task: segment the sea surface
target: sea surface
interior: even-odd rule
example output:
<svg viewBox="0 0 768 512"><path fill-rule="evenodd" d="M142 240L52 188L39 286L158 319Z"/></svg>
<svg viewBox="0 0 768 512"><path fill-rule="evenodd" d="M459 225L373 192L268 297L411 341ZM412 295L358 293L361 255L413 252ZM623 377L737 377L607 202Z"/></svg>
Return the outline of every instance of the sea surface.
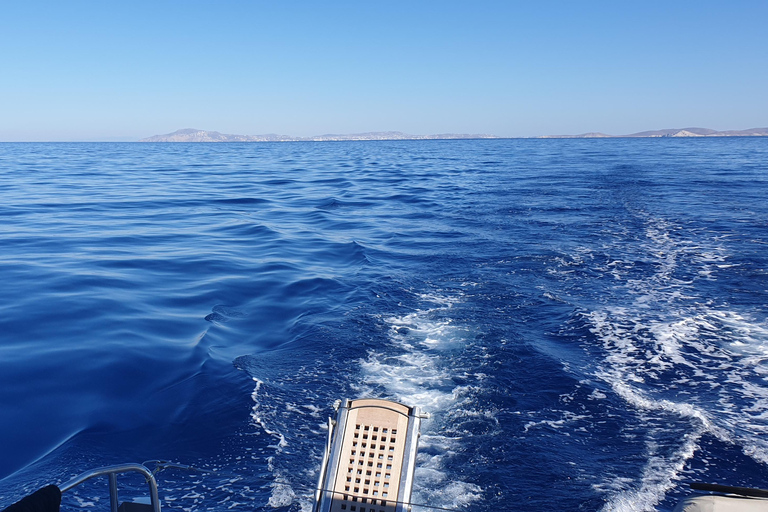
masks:
<svg viewBox="0 0 768 512"><path fill-rule="evenodd" d="M768 488L768 138L687 139L383 141L216 144L0 143L0 509L46 483L60 483L92 467L123 462L173 461L157 474L165 510L309 511L333 403L340 398L383 397L423 407L432 417L423 424L413 500L417 512L442 508L461 511L670 511L695 481ZM65 509L108 510L105 480L64 495ZM140 479L121 479L126 499L142 487Z"/></svg>

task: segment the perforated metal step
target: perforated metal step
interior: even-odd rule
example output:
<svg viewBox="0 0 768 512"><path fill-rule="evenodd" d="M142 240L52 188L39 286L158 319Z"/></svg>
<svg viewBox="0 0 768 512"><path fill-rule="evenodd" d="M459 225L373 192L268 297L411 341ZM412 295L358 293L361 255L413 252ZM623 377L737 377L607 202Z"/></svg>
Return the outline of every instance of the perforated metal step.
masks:
<svg viewBox="0 0 768 512"><path fill-rule="evenodd" d="M321 472L316 499L315 512L400 512L409 510L420 425L423 415L418 407L411 407L392 401L380 399L344 400L337 410L336 421L329 421L329 440Z"/></svg>

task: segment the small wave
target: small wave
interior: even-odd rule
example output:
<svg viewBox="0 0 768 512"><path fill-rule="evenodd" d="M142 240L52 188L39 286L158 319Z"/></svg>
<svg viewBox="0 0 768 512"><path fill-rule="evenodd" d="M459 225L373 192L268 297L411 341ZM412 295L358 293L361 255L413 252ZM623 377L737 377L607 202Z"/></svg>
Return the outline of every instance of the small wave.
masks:
<svg viewBox="0 0 768 512"><path fill-rule="evenodd" d="M328 211L338 209L344 206L344 203L334 198L330 198L315 206L316 209Z"/></svg>
<svg viewBox="0 0 768 512"><path fill-rule="evenodd" d="M215 204L236 205L250 205L265 204L270 202L269 200L261 198L251 197L242 197L238 198L231 198L214 200L210 201Z"/></svg>
<svg viewBox="0 0 768 512"><path fill-rule="evenodd" d="M212 308L212 312L204 317L206 321L219 323L223 322L227 322L231 319L246 317L248 314L236 308L222 305L217 305Z"/></svg>

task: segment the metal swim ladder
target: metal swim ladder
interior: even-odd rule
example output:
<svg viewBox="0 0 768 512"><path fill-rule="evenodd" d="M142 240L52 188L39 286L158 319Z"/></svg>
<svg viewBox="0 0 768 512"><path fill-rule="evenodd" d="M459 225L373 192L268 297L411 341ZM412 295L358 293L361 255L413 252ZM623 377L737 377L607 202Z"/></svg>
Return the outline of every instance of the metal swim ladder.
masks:
<svg viewBox="0 0 768 512"><path fill-rule="evenodd" d="M417 407L411 407L392 401L380 399L346 400L334 404L337 412L335 421L329 418L328 440L316 491L313 512L405 512L411 509L410 504L421 419L428 417Z"/></svg>

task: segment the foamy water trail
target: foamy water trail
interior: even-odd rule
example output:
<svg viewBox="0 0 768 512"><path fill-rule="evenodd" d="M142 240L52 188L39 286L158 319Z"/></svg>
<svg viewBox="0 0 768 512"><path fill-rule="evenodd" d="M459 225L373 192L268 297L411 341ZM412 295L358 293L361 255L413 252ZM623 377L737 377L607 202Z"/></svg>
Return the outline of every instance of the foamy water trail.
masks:
<svg viewBox="0 0 768 512"><path fill-rule="evenodd" d="M254 404L251 410L251 420L258 434L270 436L271 441L262 452L267 470L271 475L269 486L269 497L266 505L273 508L281 508L297 505L301 511L308 512L312 509L314 489L320 462L319 449L328 432L324 428L324 412L311 403L303 403L303 399L316 399L308 391L312 386L312 380L320 374L312 368L304 367L295 370L295 374L279 376L280 383L266 383L257 378L252 379L257 383L251 395ZM289 385L282 387L283 381L292 381L300 383L296 388Z"/></svg>
<svg viewBox="0 0 768 512"><path fill-rule="evenodd" d="M768 373L768 330L733 312L720 310L705 300L699 298L693 281L682 277L677 271L681 266L698 268L698 277L709 280L719 268L727 268L727 253L717 244L709 246L680 238L677 227L663 220L649 218L643 249L656 270L646 277L631 279L618 270L623 265L612 265L615 278L621 282L618 299L609 306L583 313L591 331L602 346L603 356L594 373L595 377L609 385L614 392L633 408L646 429L646 465L637 479L615 478L598 485L609 494L603 511L624 512L652 510L676 484L687 463L694 455L704 434L712 435L724 443L739 445L746 454L763 463L768 462L768 446L757 434L767 432L768 389L762 377ZM671 426L650 428L660 418L670 418ZM747 408L733 406L746 401L755 404ZM723 371L730 377L722 381Z"/></svg>
<svg viewBox="0 0 768 512"><path fill-rule="evenodd" d="M405 315L383 318L388 330L388 343L369 352L366 358L359 360L359 375L348 382L355 397L378 396L396 400L409 405L418 405L432 417L423 421L412 503L451 508L461 508L480 498L482 490L479 486L454 478L450 461L462 443L461 420L473 416L495 424L494 412L478 410L471 398L485 376L461 363L469 335L466 329L454 324L449 313L459 299L435 295L417 297L425 307ZM327 433L323 426L324 415L331 413L306 404L298 404L296 395L311 396L312 381L324 379L315 367L304 367L284 379L301 384L296 388L255 378L251 418L258 431L271 438L267 467L272 476L268 506L278 508L298 504L302 511L312 510L312 494L320 462L319 456L316 465L304 465L298 475L295 469L296 458L292 451L306 449L309 443L320 447ZM455 381L458 376L465 384L457 385Z"/></svg>
<svg viewBox="0 0 768 512"><path fill-rule="evenodd" d="M385 318L389 328L390 347L370 351L367 358L360 362L362 375L361 396L379 391L385 396L409 405L418 405L432 417L423 421L412 503L457 509L464 507L481 497L482 489L477 485L457 479L451 471L451 460L462 441L461 433L450 427L458 418L474 415L482 415L489 421L495 421L491 413L480 411L472 404L472 395L483 379L483 375L462 370L460 360L468 338L467 330L454 324L448 313L459 299L435 295L421 297L427 307L405 315ZM456 386L454 379L458 375L470 384ZM414 510L424 509L415 505Z"/></svg>
<svg viewBox="0 0 768 512"><path fill-rule="evenodd" d="M283 470L275 465L275 458L280 456L284 449L288 445L284 434L278 430L274 419L275 411L266 407L261 401L259 393L265 383L255 377L256 386L251 396L254 402L251 412L252 422L266 434L274 438L274 443L268 446L274 450L274 455L267 458L267 469L273 474L273 480L270 485L271 489L268 504L272 508L287 507L297 499L289 475ZM308 503L301 503L303 510L310 510L312 505Z"/></svg>

